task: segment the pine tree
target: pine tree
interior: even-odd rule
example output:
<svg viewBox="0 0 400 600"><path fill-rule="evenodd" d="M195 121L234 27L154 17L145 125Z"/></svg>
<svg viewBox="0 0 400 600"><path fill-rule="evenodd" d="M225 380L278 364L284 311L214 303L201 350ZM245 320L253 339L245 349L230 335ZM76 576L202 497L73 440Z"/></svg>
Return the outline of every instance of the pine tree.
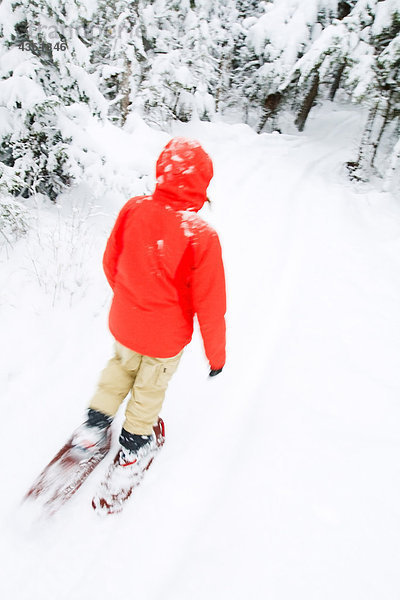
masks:
<svg viewBox="0 0 400 600"><path fill-rule="evenodd" d="M132 108L139 111L148 122L159 127L166 127L169 121L177 119L186 121L194 116L204 119L212 119L217 103L223 103L231 84L230 73L233 56L233 38L237 14L233 0L215 3L208 0L185 1L167 0L157 0L145 13L149 17L146 24L147 31L152 30L152 40L146 51L146 66L140 83L132 100Z"/></svg>
<svg viewBox="0 0 400 600"><path fill-rule="evenodd" d="M314 0L306 5L301 2L286 3L282 0L274 0L265 6L265 12L248 28L247 47L253 54L248 53L242 69L246 73L242 89L246 91L252 105L258 103L263 113L258 128L260 132L267 123L271 129L277 127L278 120L284 108L295 114L295 123L299 131L303 130L311 110L321 96L334 99L339 88L343 89L350 100L369 106L368 117L361 140L357 159L348 165L353 178L366 179L372 167L383 161L378 151L382 147L391 152L391 165L397 164L398 158L397 138L399 115L399 62L400 0L352 0L336 2L332 0ZM393 179L393 175L386 175L386 180Z"/></svg>
<svg viewBox="0 0 400 600"><path fill-rule="evenodd" d="M154 42L148 50L146 72L135 97L133 107L151 124L162 129L172 120L179 118L186 120L191 115L191 102L192 82L190 73L182 63L180 41L184 35L186 15L190 9L188 2L179 3L166 0L157 2L154 6L154 21L155 27Z"/></svg>
<svg viewBox="0 0 400 600"><path fill-rule="evenodd" d="M36 2L3 0L0 9L5 18L1 20L2 37L1 54L3 68L0 74L0 83L3 92L1 109L9 126L3 130L0 140L0 186L8 192L26 197L39 192L46 194L54 200L60 192L82 173L82 167L76 159L76 148L72 151L68 122L72 115L67 108L80 104L89 105L91 113L101 117L105 114L106 104L88 71L89 55L85 41L85 28L89 22L90 13L82 2L72 0L67 4L59 2L42 0Z"/></svg>
<svg viewBox="0 0 400 600"><path fill-rule="evenodd" d="M204 75L208 80L207 93L214 97L216 108L223 110L225 105L229 98L233 85L232 73L234 66L236 43L241 31L241 27L238 22L239 16L235 0L226 0L222 2L213 2L209 0L202 0L199 12L199 24L203 35L205 52L201 67ZM206 73L211 73L212 77L208 78Z"/></svg>
<svg viewBox="0 0 400 600"><path fill-rule="evenodd" d="M314 65L307 75L301 78L300 61L319 38L321 34L338 15L338 2L331 0L315 0L305 3L298 0L289 3L282 0L274 0L265 5L265 12L249 28L247 40L249 49L259 61L259 67L249 72L250 79L243 85L250 91L252 101L257 100L262 111L261 121L258 128L260 132L269 119L276 116L283 106L288 106L298 112L296 122L301 130L318 92L320 78L317 74L318 67ZM250 64L255 65L254 57Z"/></svg>
<svg viewBox="0 0 400 600"><path fill-rule="evenodd" d="M243 112L244 121L248 124L250 113L253 107L259 105L260 101L259 96L259 87L257 81L258 71L263 63L261 58L254 47L249 38L249 30L256 23L258 18L264 13L264 3L258 3L251 0L240 0L235 2L238 14L234 30L232 56L230 79L230 98L228 98L228 106L239 107Z"/></svg>
<svg viewBox="0 0 400 600"><path fill-rule="evenodd" d="M379 147L388 132L388 141L392 149L392 160L396 161L396 127L390 131L390 126L399 122L400 112L400 0L389 0L385 2L373 1L366 3L359 0L348 20L348 27L357 31L359 39L358 52L347 75L347 85L352 89L352 98L356 101L367 105L369 109L367 120L361 138L357 160L348 164L352 178L366 180L375 164ZM364 51L363 56L360 55L360 46Z"/></svg>
<svg viewBox="0 0 400 600"><path fill-rule="evenodd" d="M149 59L146 53L155 45L156 29L155 24L151 22L153 15L152 3L141 0L130 2L126 0L99 0L95 23L98 36L94 40L91 53L91 63L98 77L100 91L109 101L109 118L120 125L124 124L130 111L134 105L134 99L144 79L149 66Z"/></svg>
<svg viewBox="0 0 400 600"><path fill-rule="evenodd" d="M393 181L398 158L399 104L400 0L290 0L217 0L98 0L94 14L92 0L69 0L64 3L57 0L3 0L0 4L0 114L3 124L0 140L0 186L24 197L40 191L55 199L64 188L82 177L87 162L85 145L73 138L79 126L74 122L92 118L109 119L122 127L131 113L139 114L149 123L165 130L173 120L212 119L215 113L233 107L243 111L246 119L260 130L283 129L289 114L300 131L304 128L311 110L321 97L333 100L339 90L351 100L368 106L369 114L356 160L349 166L354 177L364 178L373 166L386 171L386 181ZM381 165L385 154L390 154L391 171Z"/></svg>

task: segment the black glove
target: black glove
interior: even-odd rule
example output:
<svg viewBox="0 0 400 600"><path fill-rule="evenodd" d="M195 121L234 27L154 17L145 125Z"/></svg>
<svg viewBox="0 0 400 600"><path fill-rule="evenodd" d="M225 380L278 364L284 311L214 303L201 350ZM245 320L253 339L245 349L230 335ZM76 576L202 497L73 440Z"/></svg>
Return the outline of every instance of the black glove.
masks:
<svg viewBox="0 0 400 600"><path fill-rule="evenodd" d="M219 368L221 369L211 369L209 375L209 377L213 377L217 375L222 372L223 368Z"/></svg>

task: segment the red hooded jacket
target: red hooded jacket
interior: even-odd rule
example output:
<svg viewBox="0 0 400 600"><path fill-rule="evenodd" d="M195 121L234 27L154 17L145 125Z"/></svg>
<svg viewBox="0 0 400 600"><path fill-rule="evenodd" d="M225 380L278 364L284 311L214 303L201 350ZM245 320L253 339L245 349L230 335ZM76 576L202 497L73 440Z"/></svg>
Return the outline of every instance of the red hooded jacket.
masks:
<svg viewBox="0 0 400 600"><path fill-rule="evenodd" d="M212 369L222 368L225 363L225 321L226 301L224 271L219 240L216 232L196 214L206 200L206 191L213 174L212 162L198 142L184 138L174 138L166 145L157 162L156 169L157 184L153 195L132 198L122 208L108 241L103 260L104 271L114 293L109 319L110 330L118 342L141 354L162 358L175 356L190 342L193 331L193 316L197 314L206 354Z"/></svg>

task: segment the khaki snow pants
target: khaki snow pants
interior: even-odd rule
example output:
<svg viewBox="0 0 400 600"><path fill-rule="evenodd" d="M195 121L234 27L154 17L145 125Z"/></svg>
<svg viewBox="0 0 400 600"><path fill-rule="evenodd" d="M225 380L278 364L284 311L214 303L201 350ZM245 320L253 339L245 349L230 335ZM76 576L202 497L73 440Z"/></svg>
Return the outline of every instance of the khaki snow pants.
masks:
<svg viewBox="0 0 400 600"><path fill-rule="evenodd" d="M170 379L177 368L183 351L171 358L155 358L139 354L127 348L118 342L115 342L115 355L107 364L100 377L97 389L90 403L89 408L100 411L105 414L113 417L130 390L131 393L125 415L124 429L133 434L150 435L153 431L153 426L156 422L163 403L165 393Z"/></svg>

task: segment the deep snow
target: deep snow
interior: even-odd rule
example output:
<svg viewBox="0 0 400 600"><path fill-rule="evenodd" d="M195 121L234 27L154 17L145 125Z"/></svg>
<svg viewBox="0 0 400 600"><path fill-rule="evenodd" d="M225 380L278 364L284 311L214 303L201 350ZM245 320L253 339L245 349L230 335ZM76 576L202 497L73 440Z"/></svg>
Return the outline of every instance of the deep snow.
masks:
<svg viewBox="0 0 400 600"><path fill-rule="evenodd" d="M89 503L106 464L99 468L65 509L54 520L36 527L28 524L18 503L31 482L80 420L100 372L113 347L106 323L110 294L100 265L107 234L124 199L119 192L96 200L84 186L69 195L75 210L39 206L33 234L2 254L0 306L3 354L0 370L3 418L0 423L2 489L0 535L1 597L23 600L138 598L144 600L251 599L294 600L399 600L400 520L400 206L393 197L370 186L355 187L346 182L342 163L353 158L364 116L358 109L333 105L314 112L303 135L256 134L246 125L196 122L177 126L174 133L199 138L215 162L215 175L210 191L213 206L202 213L218 230L222 243L228 283L228 361L223 374L210 381L198 333L189 347L169 388L163 414L167 429L167 442L138 492L120 516L99 520ZM106 151L146 177L138 182L134 194L149 187L157 154L168 138L134 121L128 132L98 132Z"/></svg>

